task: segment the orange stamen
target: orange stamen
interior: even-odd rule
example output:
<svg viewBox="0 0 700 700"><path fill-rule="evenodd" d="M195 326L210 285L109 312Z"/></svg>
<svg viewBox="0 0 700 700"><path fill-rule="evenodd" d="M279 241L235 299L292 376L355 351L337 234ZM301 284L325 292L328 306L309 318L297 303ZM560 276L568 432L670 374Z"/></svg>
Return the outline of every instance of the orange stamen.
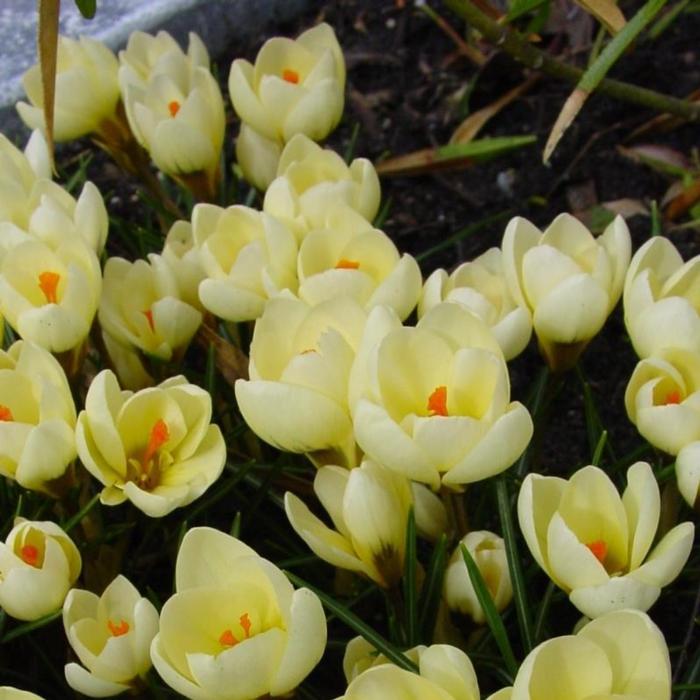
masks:
<svg viewBox="0 0 700 700"><path fill-rule="evenodd" d="M679 390L675 390L670 392L666 395L664 403L665 405L672 404L679 404L681 401L681 396Z"/></svg>
<svg viewBox="0 0 700 700"><path fill-rule="evenodd" d="M168 103L168 109L171 116L171 117L175 117L179 111L181 106L179 102L174 100Z"/></svg>
<svg viewBox="0 0 700 700"><path fill-rule="evenodd" d="M4 405L0 404L0 422L5 421L12 421L14 420L12 412L10 408Z"/></svg>
<svg viewBox="0 0 700 700"><path fill-rule="evenodd" d="M142 458L142 464L145 468L153 458L158 450L169 438L169 432L167 424L162 419L158 419L151 430L148 444Z"/></svg>
<svg viewBox="0 0 700 700"><path fill-rule="evenodd" d="M431 416L437 415L444 416L448 416L447 407L447 387L443 385L444 386L438 386L431 394L428 399L427 407L428 411Z"/></svg>
<svg viewBox="0 0 700 700"><path fill-rule="evenodd" d="M250 629L252 625L248 613L244 613L239 619L239 622L244 631L245 636L246 638L250 637Z"/></svg>
<svg viewBox="0 0 700 700"><path fill-rule="evenodd" d="M44 293L47 303L52 304L57 303L57 287L60 280L60 275L57 273L49 271L44 271L38 275L40 289Z"/></svg>
<svg viewBox="0 0 700 700"><path fill-rule="evenodd" d="M153 313L151 309L147 309L147 310L142 311L142 313L146 318L148 322L150 328L152 332L155 332Z"/></svg>
<svg viewBox="0 0 700 700"><path fill-rule="evenodd" d="M585 544L598 560L599 562L603 563L607 555L608 547L605 541L601 540L597 540L590 543Z"/></svg>
<svg viewBox="0 0 700 700"><path fill-rule="evenodd" d="M110 620L109 619L107 625L111 634L115 637L121 636L127 633L130 628L129 624L125 620L121 620L117 625Z"/></svg>
<svg viewBox="0 0 700 700"><path fill-rule="evenodd" d="M32 566L36 566L38 561L39 555L39 551L36 546L30 545L24 545L20 550L20 556L24 562Z"/></svg>
<svg viewBox="0 0 700 700"><path fill-rule="evenodd" d="M238 641L230 629L226 629L220 636L218 641L222 646L231 647L238 643Z"/></svg>
<svg viewBox="0 0 700 700"><path fill-rule="evenodd" d="M337 269L358 269L361 264L357 261L350 260L343 258L338 261L335 267Z"/></svg>
<svg viewBox="0 0 700 700"><path fill-rule="evenodd" d="M284 69L282 75L283 80L293 84L299 84L299 75L297 71L290 69Z"/></svg>

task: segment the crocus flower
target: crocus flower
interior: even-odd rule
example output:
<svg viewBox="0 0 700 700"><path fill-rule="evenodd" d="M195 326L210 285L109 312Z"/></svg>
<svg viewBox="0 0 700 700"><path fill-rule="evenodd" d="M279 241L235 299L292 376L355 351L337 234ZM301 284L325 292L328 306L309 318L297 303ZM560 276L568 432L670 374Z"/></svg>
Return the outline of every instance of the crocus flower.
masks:
<svg viewBox="0 0 700 700"><path fill-rule="evenodd" d="M177 557L175 579L176 592L165 604L161 612L160 631L151 645L151 655L155 668L167 684L183 696L196 700L219 698L230 700L249 700L268 695L279 696L288 694L303 680L319 661L325 648L327 634L325 617L318 597L306 588L295 590L281 571L239 540L211 528L192 528L185 534Z"/></svg>
<svg viewBox="0 0 700 700"><path fill-rule="evenodd" d="M633 256L625 281L623 301L626 327L636 352L642 359L657 354L665 347L683 348L697 353L700 349L700 322L695 289L700 271L700 256L696 256L685 263L672 242L663 236L653 236Z"/></svg>
<svg viewBox="0 0 700 700"><path fill-rule="evenodd" d="M678 454L676 460L676 474L679 491L691 508L700 511L700 441L696 441L688 444L681 449Z"/></svg>
<svg viewBox="0 0 700 700"><path fill-rule="evenodd" d="M171 378L155 387L136 392L121 390L114 374L109 370L103 370L93 380L86 396L85 409L77 418L76 440L79 457L89 472L104 485L100 501L106 505L118 505L129 499L138 508L151 517L160 517L195 500L221 475L226 457L225 443L218 427L210 423L212 410L210 393L189 383L181 376Z"/></svg>
<svg viewBox="0 0 700 700"><path fill-rule="evenodd" d="M336 466L324 466L319 469L314 480L314 491L328 512L336 530L332 530L316 517L298 497L288 491L285 495L285 508L289 521L297 533L319 557L338 567L359 572L386 588L395 586L403 574L407 522L410 508L415 507L417 529L434 539L447 529L447 516L441 500L422 485L412 485L406 478L370 461L364 461L359 467L351 470Z"/></svg>
<svg viewBox="0 0 700 700"><path fill-rule="evenodd" d="M58 42L54 113L54 137L56 141L67 141L98 131L101 123L114 116L119 98L119 87L117 79L118 63L117 58L109 48L101 42L84 36L76 40L61 36ZM22 82L30 103L18 102L17 109L21 118L32 129L44 128L43 95L40 66L36 64L24 73Z"/></svg>
<svg viewBox="0 0 700 700"><path fill-rule="evenodd" d="M555 697L570 700L589 700L595 698L613 698L621 700L671 700L671 670L668 650L662 633L646 614L633 610L622 610L609 613L588 623L575 635L561 636L545 641L530 652L521 665L513 686L499 691L489 696L488 700L550 700Z"/></svg>
<svg viewBox="0 0 700 700"><path fill-rule="evenodd" d="M532 314L533 326L543 355L553 370L564 370L573 366L586 345L599 331L620 297L631 253L631 241L625 221L619 215L597 239L573 216L561 213L543 233L526 220L518 216L509 222L502 243L504 273L511 293L516 302Z"/></svg>
<svg viewBox="0 0 700 700"><path fill-rule="evenodd" d="M437 304L444 301L460 303L477 315L490 327L506 359L513 359L525 349L531 337L532 327L530 315L526 309L517 305L509 290L503 273L502 254L500 248L492 248L473 260L460 265L449 275L444 269L437 269L426 279L418 306L418 316L421 317Z"/></svg>
<svg viewBox="0 0 700 700"><path fill-rule="evenodd" d="M206 276L201 263L199 249L195 246L192 231L192 226L189 221L179 220L172 225L165 239L161 256L173 272L179 291L179 298L191 306L201 311L203 307L199 298L199 284Z"/></svg>
<svg viewBox="0 0 700 700"><path fill-rule="evenodd" d="M72 662L65 665L65 679L71 688L90 697L108 697L133 689L151 667L150 645L158 631L159 623L158 612L149 600L141 596L136 588L124 576L118 575L99 596L87 590L73 589L68 593L63 606L63 623L67 639L82 665Z"/></svg>
<svg viewBox="0 0 700 700"><path fill-rule="evenodd" d="M246 180L263 193L276 176L280 157L284 146L282 142L268 138L257 132L245 122L241 122L239 134L236 140L236 160Z"/></svg>
<svg viewBox="0 0 700 700"><path fill-rule="evenodd" d="M48 521L32 521L18 517L5 542L0 544L0 605L9 616L26 621L35 620L60 608L69 590L79 576L82 564L79 551L68 535L55 523Z"/></svg>
<svg viewBox="0 0 700 700"><path fill-rule="evenodd" d="M62 367L49 352L30 342L17 341L6 351L0 351L0 474L16 480L23 487L56 495L58 491L56 483L76 456L74 433L76 412L70 388Z"/></svg>
<svg viewBox="0 0 700 700"><path fill-rule="evenodd" d="M44 700L42 697L31 692L18 689L8 686L2 686L0 689L0 700Z"/></svg>
<svg viewBox="0 0 700 700"><path fill-rule="evenodd" d="M579 470L568 480L529 473L522 485L518 500L518 515L521 529L532 555L557 586L569 594L569 599L585 615L594 619L612 610L631 608L647 611L656 600L662 588L678 576L690 554L694 535L694 524L685 522L673 527L651 551L659 522L660 500L658 484L649 465L639 461L629 468L627 474L628 484L621 498L609 477L597 467L589 466Z"/></svg>

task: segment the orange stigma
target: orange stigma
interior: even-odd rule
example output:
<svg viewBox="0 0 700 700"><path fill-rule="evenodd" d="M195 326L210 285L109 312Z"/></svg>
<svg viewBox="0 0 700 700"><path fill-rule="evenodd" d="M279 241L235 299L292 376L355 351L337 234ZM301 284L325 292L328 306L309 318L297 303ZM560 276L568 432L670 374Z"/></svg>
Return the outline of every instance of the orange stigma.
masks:
<svg viewBox="0 0 700 700"><path fill-rule="evenodd" d="M148 443L142 458L142 464L145 468L153 458L159 449L169 438L169 432L167 424L162 419L158 419L151 430Z"/></svg>
<svg viewBox="0 0 700 700"><path fill-rule="evenodd" d="M122 619L117 625L112 620L108 620L107 625L112 636L117 637L121 636L125 634L129 631L130 628L129 623Z"/></svg>
<svg viewBox="0 0 700 700"><path fill-rule="evenodd" d="M153 313L151 309L148 309L141 312L146 318L148 322L150 328L152 332L155 332Z"/></svg>
<svg viewBox="0 0 700 700"><path fill-rule="evenodd" d="M679 404L681 401L681 396L679 390L675 390L670 392L666 395L664 403L665 405L672 404Z"/></svg>
<svg viewBox="0 0 700 700"><path fill-rule="evenodd" d="M606 542L602 540L598 540L585 544L594 555L599 562L603 563L607 555L608 549Z"/></svg>
<svg viewBox="0 0 700 700"><path fill-rule="evenodd" d="M178 113L180 109L181 105L178 101L172 100L174 101L169 102L168 105L168 109L171 116L171 117L175 117Z"/></svg>
<svg viewBox="0 0 700 700"><path fill-rule="evenodd" d="M44 271L38 275L39 282L39 286L49 304L57 304L57 289L60 279L60 275L57 273L49 271Z"/></svg>
<svg viewBox="0 0 700 700"><path fill-rule="evenodd" d="M295 84L299 84L299 75L297 71L290 69L284 69L282 75L283 80L290 83Z"/></svg>
<svg viewBox="0 0 700 700"><path fill-rule="evenodd" d="M350 260L343 258L338 261L335 267L337 269L358 269L361 264L357 261Z"/></svg>
<svg viewBox="0 0 700 700"><path fill-rule="evenodd" d="M429 415L433 416L435 415L446 416L448 415L447 408L447 387L443 385L437 387L431 394L428 399L427 408Z"/></svg>
<svg viewBox="0 0 700 700"><path fill-rule="evenodd" d="M36 546L30 545L24 545L20 550L20 556L24 562L32 566L36 567L38 562L39 556L39 551Z"/></svg>
<svg viewBox="0 0 700 700"><path fill-rule="evenodd" d="M226 629L220 636L218 641L222 646L231 647L238 643L238 641L230 629Z"/></svg>
<svg viewBox="0 0 700 700"><path fill-rule="evenodd" d="M12 412L10 408L4 405L0 404L0 422L5 421L9 422L14 420Z"/></svg>
<svg viewBox="0 0 700 700"><path fill-rule="evenodd" d="M244 613L239 619L239 622L244 632L246 638L250 637L250 629L252 624L249 617L248 613Z"/></svg>
<svg viewBox="0 0 700 700"><path fill-rule="evenodd" d="M221 645L227 647L232 647L239 643L241 640L235 637L235 636L230 628L223 631L218 640ZM244 634L244 638L250 638L250 630L252 625L248 613L245 613L239 617L239 622Z"/></svg>

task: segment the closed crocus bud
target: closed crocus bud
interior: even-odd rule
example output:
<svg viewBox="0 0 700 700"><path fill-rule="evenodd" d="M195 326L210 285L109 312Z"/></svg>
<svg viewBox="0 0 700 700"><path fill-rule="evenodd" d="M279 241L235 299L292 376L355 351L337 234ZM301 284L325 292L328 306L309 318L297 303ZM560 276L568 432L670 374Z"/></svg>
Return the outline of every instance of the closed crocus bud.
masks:
<svg viewBox="0 0 700 700"><path fill-rule="evenodd" d="M513 686L489 696L488 700L550 700L555 697L570 700L587 700L595 698L613 698L621 700L671 700L671 674L669 653L662 633L646 614L633 610L622 610L609 613L588 623L575 635L557 637L544 642L531 651L521 665Z"/></svg>
<svg viewBox="0 0 700 700"><path fill-rule="evenodd" d="M225 123L223 99L217 83L209 69L209 58L205 47L197 35L190 32L188 54L184 53L168 34L162 31L155 37L137 31L131 35L125 50L120 52L119 82L129 124L137 140L149 153L156 166L165 173L183 182L199 197L213 197L219 174L219 159L223 142Z"/></svg>
<svg viewBox="0 0 700 700"><path fill-rule="evenodd" d="M647 611L658 597L662 587L674 580L686 563L693 543L694 527L690 522L681 523L671 530L651 549L658 528L660 513L659 488L650 466L642 461L629 467L627 474L628 484L621 498L609 477L597 467L588 466L576 472L569 480L532 474L526 477L518 497L518 515L521 529L532 555L557 586L567 592L572 603L586 616L596 618L610 611L625 608Z"/></svg>
<svg viewBox="0 0 700 700"><path fill-rule="evenodd" d="M384 305L393 309L402 320L408 316L416 305L422 283L422 276L416 260L408 254L400 255L396 247L386 234L374 228L361 216L346 206L342 205L334 209L328 218L326 228L314 230L307 234L300 247L298 259L299 297L310 304L314 305L336 296L346 296L353 297L368 310L377 305Z"/></svg>
<svg viewBox="0 0 700 700"><path fill-rule="evenodd" d="M500 248L492 248L472 261L461 264L450 276L444 269L436 269L426 280L418 306L419 318L440 302L447 301L460 303L481 318L490 328L503 352L506 360L512 359L521 353L530 341L532 326L530 315L526 309L517 305L509 290L503 273L502 254Z"/></svg>
<svg viewBox="0 0 700 700"><path fill-rule="evenodd" d="M74 432L76 413L71 391L62 367L49 352L30 342L18 341L5 352L0 350L0 474L16 480L22 487L55 495L60 491L56 482L64 473L76 455Z"/></svg>
<svg viewBox="0 0 700 700"><path fill-rule="evenodd" d="M345 204L371 222L377 214L381 196L379 178L371 162L362 158L355 159L348 165L334 150L322 148L303 135L297 135L287 144L281 154L276 178L269 186L264 199L264 210L287 223L301 240L310 229L325 227L329 214L340 204Z"/></svg>
<svg viewBox="0 0 700 700"><path fill-rule="evenodd" d="M117 79L118 63L117 58L109 48L99 41L83 36L76 40L61 36L58 41L54 113L54 139L59 142L73 139L98 131L101 123L114 116L119 98L119 87ZM40 65L34 65L23 75L23 85L31 105L20 101L16 107L21 117L30 129L44 128L43 95Z"/></svg>
<svg viewBox="0 0 700 700"><path fill-rule="evenodd" d="M44 700L42 697L33 693L7 686L2 686L0 689L0 700Z"/></svg>
<svg viewBox="0 0 700 700"><path fill-rule="evenodd" d="M178 284L174 272L160 255L150 254L148 261L140 260L132 262L116 257L107 259L104 270L103 292L98 313L99 324L116 341L127 347L166 362L181 358L200 325L202 318L201 312L180 299Z"/></svg>
<svg viewBox="0 0 700 700"><path fill-rule="evenodd" d="M395 586L403 575L407 524L409 512L415 501L416 526L418 530L436 538L447 529L447 516L441 501L423 485L411 485L408 479L370 461L365 461L357 468L349 470L336 466L324 466L318 471L314 480L314 491L329 514L336 530L332 530L316 517L300 499L290 492L285 493L285 507L288 519L297 533L319 557L336 566L361 573L387 589Z"/></svg>
<svg viewBox="0 0 700 700"><path fill-rule="evenodd" d="M325 649L327 634L325 616L318 596L306 588L295 590L280 569L239 540L216 530L200 527L191 529L185 534L177 556L175 594L165 604L161 612L160 631L151 645L151 655L155 668L166 683L180 694L192 699L223 698L230 700L248 700L261 697L287 695L298 686L319 661Z"/></svg>
<svg viewBox="0 0 700 700"><path fill-rule="evenodd" d="M236 322L254 320L261 315L268 299L285 289L295 292L297 285L295 268L297 253L296 239L286 226L271 216L241 205L232 206L225 209L214 205L200 204L193 209L192 220L193 237L205 275L199 287L200 300L206 309L223 319Z"/></svg>
<svg viewBox="0 0 700 700"><path fill-rule="evenodd" d="M483 610L472 585L462 553L461 544L466 547L478 567L497 610L502 611L511 601L513 593L503 537L487 531L475 531L467 534L456 548L447 567L444 584L444 597L450 609L468 615L478 624L483 624L486 620Z"/></svg>
<svg viewBox="0 0 700 700"><path fill-rule="evenodd" d="M259 190L264 192L277 175L277 170L283 147L281 142L268 138L260 134L247 124L242 121L236 144L236 160L246 180Z"/></svg>
<svg viewBox="0 0 700 700"><path fill-rule="evenodd" d="M163 259L172 270L178 286L179 296L186 303L201 311L203 308L199 298L199 284L206 276L201 263L199 250L195 245L192 232L192 226L190 222L181 220L175 222L171 227L165 239L164 246L161 254Z"/></svg>
<svg viewBox="0 0 700 700"><path fill-rule="evenodd" d="M262 316L256 323L250 349L249 380L239 379L235 385L236 398L243 417L253 431L265 441L283 450L298 453L333 453L326 463L357 465L348 400L348 382L353 361L367 322L367 314L354 299L339 297L312 307L291 296L279 296L269 301Z"/></svg>
<svg viewBox="0 0 700 700"><path fill-rule="evenodd" d="M638 363L628 383L625 394L625 404L628 416L643 437L656 447L675 456L684 446L700 439L700 355L693 351L674 348L668 348L661 351L658 357L650 357Z"/></svg>
<svg viewBox="0 0 700 700"><path fill-rule="evenodd" d="M18 517L5 542L0 544L0 605L9 616L26 621L35 620L60 608L68 592L80 574L81 568L81 556L75 544L57 524L49 521L30 521Z"/></svg>
<svg viewBox="0 0 700 700"><path fill-rule="evenodd" d="M631 253L631 241L625 221L619 215L596 240L583 224L569 214L560 214L543 233L526 220L518 216L509 222L502 243L504 273L511 293L517 304L529 310L542 353L553 372L571 368L588 343L599 331L620 297Z"/></svg>
<svg viewBox="0 0 700 700"><path fill-rule="evenodd" d="M254 66L244 59L237 59L232 63L228 84L232 104L240 119L261 135L273 141L288 142L294 135L303 134L316 141L324 139L337 124L342 116L344 102L345 66L342 52L332 28L327 23L322 23L300 35L296 40L280 37L272 38L265 43L257 55Z"/></svg>
<svg viewBox="0 0 700 700"><path fill-rule="evenodd" d="M700 271L700 256L696 256L685 263L672 242L663 236L654 236L639 249L632 258L625 281L623 301L626 327L636 352L642 359L657 354L664 348L671 347L687 349L697 353L700 349L700 320L695 289Z"/></svg>
<svg viewBox="0 0 700 700"><path fill-rule="evenodd" d="M486 325L468 310L457 304L444 303L435 307L413 328L395 328L379 341L366 360L369 364L363 396L354 406L353 421L356 440L368 457L414 480L425 483L436 489L442 485L457 489L466 484L484 479L504 471L516 460L528 444L533 430L532 421L526 408L518 402L511 402L508 371L498 344Z"/></svg>
<svg viewBox="0 0 700 700"><path fill-rule="evenodd" d="M676 474L679 491L690 507L700 512L700 442L694 442L687 445L680 450L676 459Z"/></svg>
<svg viewBox="0 0 700 700"><path fill-rule="evenodd" d="M100 596L86 590L74 589L68 593L63 606L63 623L67 639L82 665L74 662L65 665L65 679L72 689L90 697L108 697L136 688L151 666L150 645L159 628L159 616L154 606L148 599L141 596L136 588L123 576L119 575L111 582Z"/></svg>
<svg viewBox="0 0 700 700"><path fill-rule="evenodd" d="M171 378L155 387L136 392L121 390L114 374L109 370L103 370L93 380L86 396L85 409L77 418L76 440L79 457L89 472L105 486L99 498L104 505L118 505L128 500L150 517L160 517L195 500L221 475L226 458L225 444L218 426L210 423L212 410L211 397L207 391L189 383L181 376Z"/></svg>

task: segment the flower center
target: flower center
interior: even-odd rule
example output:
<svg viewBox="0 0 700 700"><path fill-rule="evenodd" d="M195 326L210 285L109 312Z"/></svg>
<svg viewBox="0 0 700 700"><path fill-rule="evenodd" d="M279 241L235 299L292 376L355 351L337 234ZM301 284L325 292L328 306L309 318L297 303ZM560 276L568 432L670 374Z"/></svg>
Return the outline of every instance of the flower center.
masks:
<svg viewBox="0 0 700 700"><path fill-rule="evenodd" d="M38 275L39 282L39 286L45 297L48 304L57 304L57 289L60 278L60 274L50 271L44 271Z"/></svg>
<svg viewBox="0 0 700 700"><path fill-rule="evenodd" d="M341 258L337 263L335 267L337 269L358 269L361 264L357 261Z"/></svg>
<svg viewBox="0 0 700 700"><path fill-rule="evenodd" d="M134 479L140 487L149 490L153 489L158 484L159 476L159 468L157 464L154 464L156 455L161 447L169 440L170 436L168 426L164 420L158 419L152 428L149 436L149 440L139 462L135 460L133 465L137 472Z"/></svg>
<svg viewBox="0 0 700 700"><path fill-rule="evenodd" d="M154 324L153 313L151 309L148 309L141 312L146 318L148 322L150 328L152 332L155 332L155 328Z"/></svg>
<svg viewBox="0 0 700 700"><path fill-rule="evenodd" d="M9 422L14 420L12 412L10 408L4 405L0 404L0 422L6 421Z"/></svg>
<svg viewBox="0 0 700 700"><path fill-rule="evenodd" d="M592 542L586 544L586 545L600 563L603 564L608 552L608 547L606 542L602 540L597 540Z"/></svg>
<svg viewBox="0 0 700 700"><path fill-rule="evenodd" d="M284 69L282 75L283 80L293 84L299 84L299 75L297 71L290 69Z"/></svg>
<svg viewBox="0 0 700 700"><path fill-rule="evenodd" d="M673 390L666 395L664 402L665 405L672 404L679 404L681 401L681 395L679 390Z"/></svg>
<svg viewBox="0 0 700 700"><path fill-rule="evenodd" d="M250 637L251 622L248 613L245 613L239 617L239 624L243 631L243 634L240 639L235 636L232 629L228 628L222 632L218 640L221 646L231 648L244 639Z"/></svg>
<svg viewBox="0 0 700 700"><path fill-rule="evenodd" d="M443 385L437 387L429 396L427 404L427 409L430 416L440 415L441 416L448 416L447 407L447 387Z"/></svg>
<svg viewBox="0 0 700 700"><path fill-rule="evenodd" d="M130 628L129 623L122 619L119 623L115 623L111 620L108 619L107 626L112 636L117 637L121 636L125 634L129 631Z"/></svg>
<svg viewBox="0 0 700 700"><path fill-rule="evenodd" d="M20 556L23 561L28 564L34 567L38 567L39 555L39 551L37 547L33 545L24 545L20 550Z"/></svg>
<svg viewBox="0 0 700 700"><path fill-rule="evenodd" d="M174 100L168 103L168 109L171 116L171 117L175 117L179 111L181 106L179 102L175 100Z"/></svg>

